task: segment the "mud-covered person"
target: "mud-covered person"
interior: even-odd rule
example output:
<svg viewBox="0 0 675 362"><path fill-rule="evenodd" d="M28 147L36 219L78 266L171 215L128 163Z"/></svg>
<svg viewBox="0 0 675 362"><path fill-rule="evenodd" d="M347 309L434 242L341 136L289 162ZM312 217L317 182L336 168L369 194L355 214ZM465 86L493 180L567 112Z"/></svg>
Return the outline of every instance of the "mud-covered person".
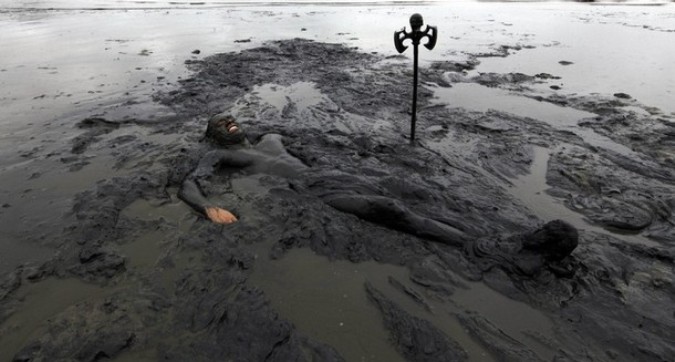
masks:
<svg viewBox="0 0 675 362"><path fill-rule="evenodd" d="M409 209L399 200L383 195L382 187L356 175L346 174L333 169L327 170L312 169L287 152L283 144L281 135L272 133L263 135L258 142L251 144L242 128L230 114L220 114L211 118L208 123L205 140L215 148L207 153L201 158L196 167L183 182L178 196L194 209L215 223L230 224L239 220L232 212L213 203L204 196L200 183L206 181L220 169L233 170L247 174L268 174L285 178L294 184L296 189L318 197L333 208L343 212L353 214L362 219L424 238L461 247L469 237L466 230L473 230L472 226L459 219L451 220L445 217L444 222L436 220L433 215L421 215Z"/></svg>
<svg viewBox="0 0 675 362"><path fill-rule="evenodd" d="M246 173L262 173L289 178L294 178L307 167L299 160L288 154L281 141L281 134L265 134L255 145L251 144L242 128L230 114L217 114L210 119L207 126L205 141L216 148L207 153L202 157L197 166L183 182L178 196L196 211L202 214L215 223L226 224L234 223L239 219L230 211L215 205L204 196L200 183L215 173L218 168L234 168Z"/></svg>
<svg viewBox="0 0 675 362"><path fill-rule="evenodd" d="M543 270L550 269L557 275L571 275L574 271L566 267L564 262L577 246L579 237L577 229L562 220L554 220L532 231L505 237L493 235L481 235L480 225L474 225L461 216L454 217L446 215L424 215L411 210L399 200L384 195L388 194L387 189L365 177L349 174L333 169L310 168L285 150L280 134L265 134L256 144L251 144L241 126L232 116L221 114L212 117L208 123L205 140L215 147L201 158L193 172L185 179L179 193L180 198L215 223L229 224L237 221L237 217L229 211L213 204L203 195L200 182L205 181L220 169L236 170L245 173L263 173L286 178L295 190L317 197L335 209L354 215L364 220L426 239L463 248L467 257L474 262L479 273L487 272L497 266L512 276L536 276ZM438 216L444 216L442 222Z"/></svg>

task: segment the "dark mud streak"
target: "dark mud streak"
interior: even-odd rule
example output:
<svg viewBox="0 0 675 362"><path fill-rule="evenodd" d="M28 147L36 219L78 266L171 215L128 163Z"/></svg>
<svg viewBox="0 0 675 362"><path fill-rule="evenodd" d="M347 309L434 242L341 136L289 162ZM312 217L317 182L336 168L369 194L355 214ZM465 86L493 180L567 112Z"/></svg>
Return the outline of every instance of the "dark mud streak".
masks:
<svg viewBox="0 0 675 362"><path fill-rule="evenodd" d="M501 361L511 361L516 362L523 361L543 361L535 353L522 343L506 334L487 319L475 313L471 312L466 315L458 315L457 317L462 325L470 334L476 338Z"/></svg>
<svg viewBox="0 0 675 362"><path fill-rule="evenodd" d="M647 162L644 160L635 166L635 160L612 160L622 167L629 167L637 173L656 178L671 185L675 184L675 174L673 170L675 166L675 159L670 151L675 144L675 123L672 117L666 116L657 108L646 106L634 100L612 98L608 96L602 97L579 96L565 97L558 95L552 95L541 100L572 107L597 114L597 117L581 120L580 126L591 128L596 132L649 157ZM633 106L644 110L647 114L640 114L622 107Z"/></svg>
<svg viewBox="0 0 675 362"><path fill-rule="evenodd" d="M398 351L409 361L464 361L468 358L466 353L457 342L452 340L428 321L410 315L367 282L365 288L370 301L376 305L383 315L385 327L389 330L391 338Z"/></svg>
<svg viewBox="0 0 675 362"><path fill-rule="evenodd" d="M185 136L178 144L168 146L121 141L114 154L120 165L142 164L129 176L103 181L78 196L73 203L74 218L52 242L60 246L58 257L43 265L19 268L0 284L0 320L5 320L23 306L17 292L24 283L39 283L43 279L72 277L110 287L126 286L112 296L91 299L64 310L47 322L48 329L19 352L15 360L34 360L114 358L122 353L151 350L162 360L290 360L343 360L333 348L307 338L272 310L262 291L246 283L256 260L249 246L270 243L269 257L277 258L290 248L307 247L321 255L356 262L373 260L410 267L411 281L428 295L445 301L458 288L466 287L451 271L473 281L483 281L493 289L545 312L555 326L551 340L559 360L672 360L675 327L673 273L673 201L668 182L655 176L672 174L672 160L657 142L665 137L658 132L645 133L654 164L644 168L622 167L620 159L592 150L577 139L539 122L497 112L481 113L427 106L431 90L421 87L419 128L424 147L408 147L406 139L410 93L408 67L375 64L383 58L343 46L295 39L237 53L220 54L187 64L195 73L174 91L156 94L156 100L174 109L176 117L143 125L155 131ZM315 176L295 182L272 176L261 177L262 194L233 195L226 179L213 178L205 191L228 202L232 210L245 210L239 223L222 227L195 217L187 232L178 231L175 220L160 219L148 221L126 216L121 211L138 199L167 202L205 150L200 140L208 116L229 109L237 112L253 139L268 132L281 133L287 150L313 169ZM594 219L600 224L610 215L615 221L646 213L652 224L643 228L664 244L661 248L626 244L610 236L580 231L577 248L564 247L564 255L557 255L559 237L550 245L545 236L533 244L525 240L540 231L542 222L503 190L510 177L527 174L532 161L531 144L551 146L563 143L575 145L551 157L547 179L554 196L589 199L583 212L606 211ZM457 221L472 238L460 247L440 244L364 220L329 206L316 193L306 191L316 181L340 182L339 175L349 175L379 195L395 198L419 214L444 222ZM415 318L370 287L368 294L381 311L398 350L410 360L466 359L463 350L426 320ZM280 114L252 97L238 111L236 106L254 87L269 83L288 85L303 81L313 82L332 103L311 108L309 114L291 106ZM479 315L458 315L473 335L498 356L514 360L534 360L531 349L499 331ZM129 268L129 255L122 255L119 245L131 242L151 230L162 231L162 255L146 272ZM447 63L421 70L423 81L443 85L444 73L470 69L476 62ZM609 115L618 103L559 98L555 100ZM82 152L96 142L96 132L116 132L104 119L74 149ZM517 75L489 75L483 81L528 84L534 77ZM638 125L613 123L620 141ZM454 145L474 139L480 146L466 154ZM435 143L457 142L441 154ZM391 126L374 130L377 120Z"/></svg>
<svg viewBox="0 0 675 362"><path fill-rule="evenodd" d="M78 128L87 130L84 134L76 137L72 142L73 144L71 152L75 154L82 154L90 145L98 140L97 137L111 132L119 128L120 124L115 122L113 122L100 118L88 118L77 123Z"/></svg>
<svg viewBox="0 0 675 362"><path fill-rule="evenodd" d="M664 183L660 174L672 172L659 166L659 175L653 175L649 167L635 167L636 162L632 160L626 163L626 157L599 157L577 147L570 147L552 155L548 165L547 182L554 186L549 192L564 197L569 207L585 215L594 222L604 226L627 231L642 231L653 240L672 245L675 240L673 205L675 201L672 196L675 189L670 182ZM581 158L585 162L578 162Z"/></svg>

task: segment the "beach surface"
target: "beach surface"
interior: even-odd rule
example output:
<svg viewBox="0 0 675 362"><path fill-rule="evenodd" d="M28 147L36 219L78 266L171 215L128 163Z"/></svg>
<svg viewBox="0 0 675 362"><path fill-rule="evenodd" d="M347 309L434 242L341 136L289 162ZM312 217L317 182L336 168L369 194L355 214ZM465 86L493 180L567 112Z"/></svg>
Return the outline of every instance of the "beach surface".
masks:
<svg viewBox="0 0 675 362"><path fill-rule="evenodd" d="M572 3L263 3L51 0L16 3L0 1L0 244L0 360L145 360L496 361L581 360L672 361L675 354L675 253L675 72L675 3L607 5ZM253 143L265 133L281 134L286 151L312 170L298 181L268 174L237 172L215 175L204 188L212 201L234 211L240 222L226 226L212 224L177 198L179 188L205 152L202 140L209 117L227 111L239 120ZM347 212L324 200L323 193L337 191L386 197L431 221L460 230L469 240L457 244ZM392 37L416 11L439 30L438 44L431 52L421 46L416 144L409 143L412 88L412 48L399 56ZM557 219L579 232L572 254L556 259L528 246L528 239Z"/></svg>

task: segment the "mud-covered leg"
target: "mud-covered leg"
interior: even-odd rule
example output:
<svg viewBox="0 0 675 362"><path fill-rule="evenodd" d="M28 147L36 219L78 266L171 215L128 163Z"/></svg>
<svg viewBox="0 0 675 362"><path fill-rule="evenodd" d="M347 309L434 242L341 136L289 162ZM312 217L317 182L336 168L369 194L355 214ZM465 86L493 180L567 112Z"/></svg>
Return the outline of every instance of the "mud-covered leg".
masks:
<svg viewBox="0 0 675 362"><path fill-rule="evenodd" d="M325 199L326 203L339 210L348 213L353 214L362 219L427 239L444 243L449 245L462 246L468 237L465 233L449 225L419 215L410 210L399 201L388 197L369 195L335 195Z"/></svg>

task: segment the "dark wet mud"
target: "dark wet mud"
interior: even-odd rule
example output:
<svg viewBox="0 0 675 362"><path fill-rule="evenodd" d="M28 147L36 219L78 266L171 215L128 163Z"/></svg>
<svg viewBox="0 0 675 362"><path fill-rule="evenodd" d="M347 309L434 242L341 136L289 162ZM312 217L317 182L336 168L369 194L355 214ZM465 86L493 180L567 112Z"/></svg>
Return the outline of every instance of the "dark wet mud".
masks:
<svg viewBox="0 0 675 362"><path fill-rule="evenodd" d="M123 107L102 117L82 117L77 126L81 132L60 156L71 174L84 172L103 160L91 154L106 153L105 166L119 172L75 196L70 212L48 242L59 251L50 261L17 267L0 285L0 359L20 361L59 360L189 360L436 361L641 360L670 361L675 355L675 287L673 283L675 206L674 119L627 97L606 96L527 98L529 86L552 80L525 74L468 74L481 59L436 63L422 70L416 146L408 145L411 64L345 46L297 39L270 43L246 51L212 55L186 64L193 73L175 88L156 92L153 99L164 108L161 118L148 113L125 118ZM177 199L178 188L206 150L201 140L210 115L230 111L246 129L253 144L265 133L279 133L288 152L310 168L304 176L294 180L263 173L232 172L212 177L204 187L210 200L235 212L240 222L224 226L212 224ZM465 238L449 240L375 215L352 213L325 198L337 192L389 198L434 225L461 231ZM443 92L470 89L519 99L531 113L507 112L444 100ZM54 289L71 291L47 306L38 301L51 297Z"/></svg>

